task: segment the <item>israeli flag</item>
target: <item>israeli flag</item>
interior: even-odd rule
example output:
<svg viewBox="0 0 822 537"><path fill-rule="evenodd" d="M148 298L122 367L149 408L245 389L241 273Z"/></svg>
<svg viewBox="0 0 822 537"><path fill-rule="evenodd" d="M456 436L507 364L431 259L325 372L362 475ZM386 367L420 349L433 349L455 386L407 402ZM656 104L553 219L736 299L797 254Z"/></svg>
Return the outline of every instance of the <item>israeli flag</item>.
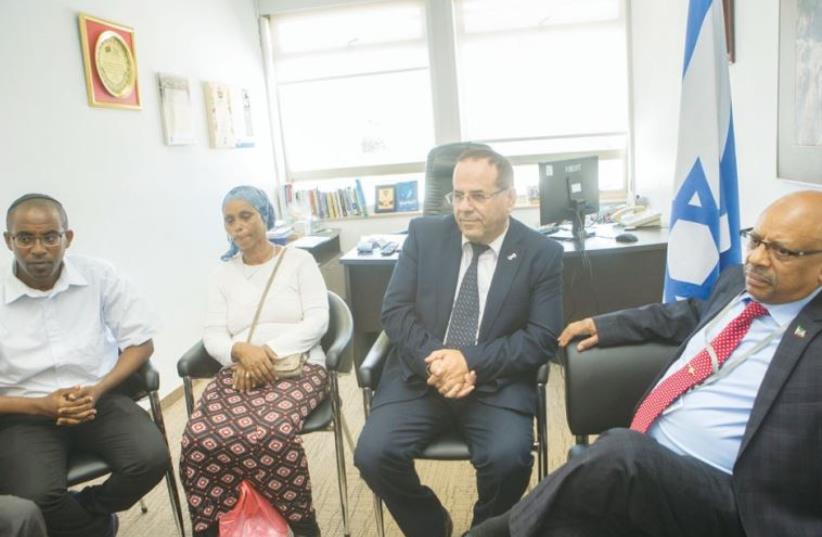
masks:
<svg viewBox="0 0 822 537"><path fill-rule="evenodd" d="M729 265L740 263L739 208L734 133L722 3L718 0L690 0L685 47L675 180L676 184L670 220L664 300L668 302L690 297L707 298L722 269Z"/></svg>

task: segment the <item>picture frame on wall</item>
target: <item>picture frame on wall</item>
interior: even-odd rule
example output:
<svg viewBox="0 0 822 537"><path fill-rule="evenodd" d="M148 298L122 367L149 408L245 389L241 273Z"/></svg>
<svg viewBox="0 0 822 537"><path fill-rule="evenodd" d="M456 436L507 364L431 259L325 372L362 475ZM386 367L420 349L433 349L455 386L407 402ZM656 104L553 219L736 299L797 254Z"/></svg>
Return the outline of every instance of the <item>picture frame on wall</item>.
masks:
<svg viewBox="0 0 822 537"><path fill-rule="evenodd" d="M819 74L822 70L822 31L813 21L822 19L822 2L805 2L801 0L780 0L779 7L778 119L777 138L777 178L818 185L822 184L822 94L819 90Z"/></svg>
<svg viewBox="0 0 822 537"><path fill-rule="evenodd" d="M167 145L189 145L194 143L193 117L190 86L188 78L161 73L157 73L160 92L162 121L163 125L164 140Z"/></svg>
<svg viewBox="0 0 822 537"><path fill-rule="evenodd" d="M217 82L205 82L203 85L205 100L210 147L216 149L232 149L236 147L236 137L234 129L234 123L230 85Z"/></svg>
<svg viewBox="0 0 822 537"><path fill-rule="evenodd" d="M396 211L396 189L395 185L377 185L375 188L375 204L374 213L387 213Z"/></svg>
<svg viewBox="0 0 822 537"><path fill-rule="evenodd" d="M82 13L78 15L88 102L89 106L137 110L141 110L141 100L134 30L130 27Z"/></svg>

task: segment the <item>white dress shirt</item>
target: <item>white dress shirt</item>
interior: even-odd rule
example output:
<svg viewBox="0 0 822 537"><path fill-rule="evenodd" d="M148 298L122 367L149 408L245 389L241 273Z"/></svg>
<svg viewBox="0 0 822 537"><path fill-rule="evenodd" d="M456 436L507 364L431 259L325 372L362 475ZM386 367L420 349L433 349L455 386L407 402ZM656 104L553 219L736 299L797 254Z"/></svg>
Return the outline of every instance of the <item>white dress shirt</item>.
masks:
<svg viewBox="0 0 822 537"><path fill-rule="evenodd" d="M479 297L479 314L475 339L476 343L482 323L486 301L497 265L499 254L510 224L506 222L505 230L493 241L489 244L489 248L479 256L477 270L477 281ZM462 235L462 256L458 279L452 307L452 314L459 294L459 290L464 276L473 258L473 250L470 240ZM451 318L447 329L450 330ZM448 330L444 339L447 341Z"/></svg>
<svg viewBox="0 0 822 537"><path fill-rule="evenodd" d="M821 289L817 290L803 299L785 304L764 304L769 314L756 318L738 346L719 370L719 374L682 395L649 427L648 434L662 444L680 455L690 455L726 473L731 474L758 391L781 339L778 332L764 347L756 351L755 346L773 332L787 327L806 304L812 300ZM727 324L741 313L751 296L745 291L716 323L707 325L692 336L680 358L670 366L662 380L680 369L721 332ZM730 372L722 370L750 351L755 351Z"/></svg>
<svg viewBox="0 0 822 537"><path fill-rule="evenodd" d="M309 362L325 366L325 357L320 342L328 327L329 320L328 297L324 280L312 255L300 248L287 248L266 298L251 344L266 345L280 357L296 353L309 352ZM234 343L245 342L263 291L273 270L276 257L260 265L246 265L242 260L242 253L225 262L221 262L211 277L208 290L207 307L203 341L209 354L226 366L232 364L231 349Z"/></svg>
<svg viewBox="0 0 822 537"><path fill-rule="evenodd" d="M153 337L152 317L146 303L136 292L132 284L117 273L113 266L101 260L79 256L65 256L60 276L51 290L41 291L26 286L14 273L14 261L2 281L2 300L0 304L0 396L42 397L58 389L96 383L112 370L118 358L119 350L144 343Z"/></svg>

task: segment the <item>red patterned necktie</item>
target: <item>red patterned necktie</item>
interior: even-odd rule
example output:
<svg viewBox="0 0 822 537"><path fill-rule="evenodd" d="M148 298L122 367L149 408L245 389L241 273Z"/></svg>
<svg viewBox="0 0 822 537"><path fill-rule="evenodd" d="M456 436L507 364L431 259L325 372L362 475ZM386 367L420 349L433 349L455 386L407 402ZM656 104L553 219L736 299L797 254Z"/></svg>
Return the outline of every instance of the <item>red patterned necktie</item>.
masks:
<svg viewBox="0 0 822 537"><path fill-rule="evenodd" d="M712 373L711 357L707 349L703 349L684 366L655 387L643 401L637 410L630 425L631 429L644 433L649 429L654 420L680 396L709 377ZM720 368L736 348L749 329L754 319L767 314L767 310L758 302L751 301L739 315L728 323L726 327L714 338L710 345L714 350Z"/></svg>

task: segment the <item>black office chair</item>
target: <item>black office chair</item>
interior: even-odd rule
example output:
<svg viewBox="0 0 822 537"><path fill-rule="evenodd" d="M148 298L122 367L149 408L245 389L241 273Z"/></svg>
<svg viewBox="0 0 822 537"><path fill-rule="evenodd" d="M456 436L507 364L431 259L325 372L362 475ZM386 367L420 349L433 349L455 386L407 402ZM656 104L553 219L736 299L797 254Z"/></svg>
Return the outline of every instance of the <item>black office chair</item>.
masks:
<svg viewBox="0 0 822 537"><path fill-rule="evenodd" d="M350 537L350 521L348 512L346 472L344 455L343 436L344 421L342 416L337 373L349 370L350 362L349 353L345 352L351 341L353 330L353 319L347 304L337 295L329 290L329 327L321 342L326 355L326 363L330 384L330 395L305 419L301 434L323 431L334 432L338 484L345 537ZM208 354L202 342L197 342L178 362L178 373L183 379L187 412L190 417L194 407L194 400L192 379L197 378L202 379L214 377L223 366Z"/></svg>
<svg viewBox="0 0 822 537"><path fill-rule="evenodd" d="M490 149L490 147L484 144L469 142L457 142L434 147L429 151L426 162L425 179L425 198L423 206L423 215L451 214L452 208L445 203L444 196L452 190L452 178L457 159L466 149Z"/></svg>
<svg viewBox="0 0 822 537"><path fill-rule="evenodd" d="M150 415L163 436L164 442L168 443L158 392L159 388L159 375L148 360L138 371L123 383L118 389L136 401L144 398L148 398L151 410ZM108 464L98 455L81 451L74 451L69 454L67 478L67 485L71 487L107 475L112 471ZM165 476L169 497L180 537L184 537L184 530L181 505L177 487L174 469L170 467ZM143 514L148 511L142 498L140 503Z"/></svg>
<svg viewBox="0 0 822 537"><path fill-rule="evenodd" d="M659 343L649 343L612 347L595 347L581 353L576 350L576 342L571 342L566 348L565 366L566 414L569 427L577 442L569 451L568 459L579 454L587 448L589 435L599 434L611 428L629 426L636 406L643 395L660 372L673 358L678 346Z"/></svg>
<svg viewBox="0 0 822 537"><path fill-rule="evenodd" d="M381 332L358 369L358 382L363 391L363 399L366 418L369 413L373 397L376 390L391 347L389 339L385 332ZM537 372L536 385L538 404L536 416L537 432L533 448L537 456L538 476L540 480L547 474L548 456L546 390L550 367L545 363ZM467 445L458 431L452 430L439 437L427 446L418 458L428 460L442 460L447 461L470 460L470 453ZM384 537L384 527L381 498L374 494L375 515L379 537Z"/></svg>

